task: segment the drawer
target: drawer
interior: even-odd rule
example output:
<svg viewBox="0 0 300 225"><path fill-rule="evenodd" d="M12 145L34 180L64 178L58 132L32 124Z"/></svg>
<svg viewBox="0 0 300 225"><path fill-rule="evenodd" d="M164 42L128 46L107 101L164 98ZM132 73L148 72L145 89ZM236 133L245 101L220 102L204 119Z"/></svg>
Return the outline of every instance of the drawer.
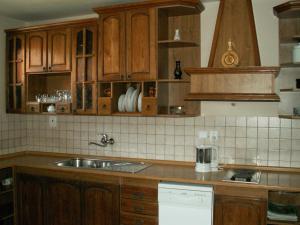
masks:
<svg viewBox="0 0 300 225"><path fill-rule="evenodd" d="M61 114L70 114L71 112L71 104L69 103L56 103L56 113Z"/></svg>
<svg viewBox="0 0 300 225"><path fill-rule="evenodd" d="M27 105L27 112L30 113L40 113L41 110L40 103L36 102L28 102Z"/></svg>
<svg viewBox="0 0 300 225"><path fill-rule="evenodd" d="M121 210L124 212L126 212L140 214L153 216L157 216L158 214L158 204L156 203L150 203L143 201L134 200L128 199L121 199Z"/></svg>
<svg viewBox="0 0 300 225"><path fill-rule="evenodd" d="M105 97L100 97L102 98L98 98L98 114L101 115L110 115L111 113L111 98Z"/></svg>
<svg viewBox="0 0 300 225"><path fill-rule="evenodd" d="M144 216L131 213L127 213L121 212L121 216L120 223L122 225L158 225L158 221L157 217L151 216Z"/></svg>
<svg viewBox="0 0 300 225"><path fill-rule="evenodd" d="M145 115L156 115L157 113L157 99L155 98L148 97L144 97L142 100L142 114Z"/></svg>
<svg viewBox="0 0 300 225"><path fill-rule="evenodd" d="M157 202L158 194L158 192L156 188L141 186L122 185L121 188L121 198L125 198L128 199L146 201Z"/></svg>

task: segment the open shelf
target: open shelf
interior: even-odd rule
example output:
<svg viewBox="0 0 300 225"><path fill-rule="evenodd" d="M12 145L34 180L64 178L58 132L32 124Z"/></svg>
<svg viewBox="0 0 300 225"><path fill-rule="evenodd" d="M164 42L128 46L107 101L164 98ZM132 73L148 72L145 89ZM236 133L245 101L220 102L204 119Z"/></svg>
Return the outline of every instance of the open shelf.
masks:
<svg viewBox="0 0 300 225"><path fill-rule="evenodd" d="M279 118L290 119L300 119L300 115L279 115Z"/></svg>
<svg viewBox="0 0 300 225"><path fill-rule="evenodd" d="M279 221L271 220L267 220L267 225L300 225L300 222L285 221Z"/></svg>
<svg viewBox="0 0 300 225"><path fill-rule="evenodd" d="M158 82L161 83L190 83L190 80L184 79L159 79Z"/></svg>
<svg viewBox="0 0 300 225"><path fill-rule="evenodd" d="M195 42L190 41L176 40L160 40L162 41L158 41L159 46L171 48L189 47L195 47L199 45Z"/></svg>
<svg viewBox="0 0 300 225"><path fill-rule="evenodd" d="M198 4L197 6L178 5L172 6L163 6L159 7L158 6L159 10L163 10L169 17L181 16L192 15L198 14L202 11L204 10L204 6L202 4Z"/></svg>

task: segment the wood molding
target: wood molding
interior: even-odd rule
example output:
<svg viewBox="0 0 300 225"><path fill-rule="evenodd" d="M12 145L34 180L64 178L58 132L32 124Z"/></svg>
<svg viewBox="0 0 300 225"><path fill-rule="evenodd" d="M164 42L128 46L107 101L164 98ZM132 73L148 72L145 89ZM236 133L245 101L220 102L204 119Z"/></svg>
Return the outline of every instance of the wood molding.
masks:
<svg viewBox="0 0 300 225"><path fill-rule="evenodd" d="M91 18L89 19L76 20L53 23L38 25L31 26L13 29L8 29L4 31L7 32L27 32L37 30L44 30L49 29L60 28L58 27L64 28L67 26L75 26L93 24L97 24L98 18Z"/></svg>
<svg viewBox="0 0 300 225"><path fill-rule="evenodd" d="M242 0L238 1L230 0L220 0L220 2L217 20L215 30L208 66L211 67L218 67L222 66L221 60L223 53L225 53L227 49L227 43L230 39L235 45L235 49L239 57L239 66L259 66L261 65L256 31L254 18L252 4L251 0Z"/></svg>
<svg viewBox="0 0 300 225"><path fill-rule="evenodd" d="M185 100L190 101L200 100L203 101L250 101L275 102L279 102L280 100L279 96L276 94L254 94L256 93L251 94L245 93L246 94L240 93L199 93L195 94L189 94L186 98L185 96Z"/></svg>
<svg viewBox="0 0 300 225"><path fill-rule="evenodd" d="M275 15L280 18L286 18L295 17L299 17L300 9L300 1L298 0L293 0L273 7L274 15Z"/></svg>
<svg viewBox="0 0 300 225"><path fill-rule="evenodd" d="M115 12L129 10L141 8L160 7L171 6L173 5L180 6L195 7L197 13L198 12L199 13L204 10L204 6L202 4L199 0L154 0L150 0L146 1L132 3L118 4L110 6L99 7L92 9L99 14L102 14Z"/></svg>
<svg viewBox="0 0 300 225"><path fill-rule="evenodd" d="M184 71L189 75L197 75L206 74L204 75L213 74L239 74L248 73L246 74L253 73L271 73L276 75L276 77L279 73L280 69L280 67L246 67L226 68L218 68L209 67L205 67L201 68L184 68Z"/></svg>

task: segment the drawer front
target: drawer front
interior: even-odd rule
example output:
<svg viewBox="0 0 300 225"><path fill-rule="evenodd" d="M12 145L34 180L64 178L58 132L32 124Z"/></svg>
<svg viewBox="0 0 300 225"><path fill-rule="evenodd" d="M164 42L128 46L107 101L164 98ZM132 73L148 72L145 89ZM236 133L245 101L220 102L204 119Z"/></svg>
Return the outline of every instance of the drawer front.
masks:
<svg viewBox="0 0 300 225"><path fill-rule="evenodd" d="M124 198L133 200L148 201L157 202L157 200L158 194L157 189L149 187L137 186L126 185L122 185L121 188L121 198Z"/></svg>
<svg viewBox="0 0 300 225"><path fill-rule="evenodd" d="M56 113L61 114L67 114L71 113L71 104L66 104L56 103Z"/></svg>
<svg viewBox="0 0 300 225"><path fill-rule="evenodd" d="M145 115L156 115L157 113L157 99L155 98L143 98L142 101L142 114Z"/></svg>
<svg viewBox="0 0 300 225"><path fill-rule="evenodd" d="M138 215L130 213L121 213L121 220L120 224L123 225L158 225L158 221L157 217L147 216Z"/></svg>
<svg viewBox="0 0 300 225"><path fill-rule="evenodd" d="M143 201L134 200L128 199L121 199L121 210L125 212L140 214L153 216L157 216L158 214L158 204L156 203L150 203Z"/></svg>
<svg viewBox="0 0 300 225"><path fill-rule="evenodd" d="M40 113L40 104L38 103L27 103L27 112L30 113Z"/></svg>
<svg viewBox="0 0 300 225"><path fill-rule="evenodd" d="M111 113L111 98L98 98L98 111L99 115L110 115Z"/></svg>

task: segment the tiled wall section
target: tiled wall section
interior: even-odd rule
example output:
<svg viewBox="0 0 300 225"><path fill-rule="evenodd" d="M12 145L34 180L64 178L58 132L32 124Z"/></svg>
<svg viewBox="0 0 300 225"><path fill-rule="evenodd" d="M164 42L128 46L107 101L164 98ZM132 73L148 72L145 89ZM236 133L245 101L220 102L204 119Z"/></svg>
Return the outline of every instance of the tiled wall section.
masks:
<svg viewBox="0 0 300 225"><path fill-rule="evenodd" d="M77 153L96 155L118 156L139 158L186 161L195 161L195 146L197 134L199 130L218 131L219 135L218 143L219 147L220 161L226 163L241 163L290 167L300 167L300 120L296 120L280 119L276 117L208 117L182 118L157 118L135 117L104 117L70 116L58 116L58 126L54 129L49 128L47 116L37 116L27 115L27 125L28 149L38 151ZM87 144L88 142L97 140L96 135L101 133L106 133L115 139L116 143L111 147L103 148Z"/></svg>
<svg viewBox="0 0 300 225"><path fill-rule="evenodd" d="M11 153L25 149L26 149L27 142L27 138L26 121L24 116L20 115L15 115L11 114L9 115L4 113L0 113L0 155Z"/></svg>

